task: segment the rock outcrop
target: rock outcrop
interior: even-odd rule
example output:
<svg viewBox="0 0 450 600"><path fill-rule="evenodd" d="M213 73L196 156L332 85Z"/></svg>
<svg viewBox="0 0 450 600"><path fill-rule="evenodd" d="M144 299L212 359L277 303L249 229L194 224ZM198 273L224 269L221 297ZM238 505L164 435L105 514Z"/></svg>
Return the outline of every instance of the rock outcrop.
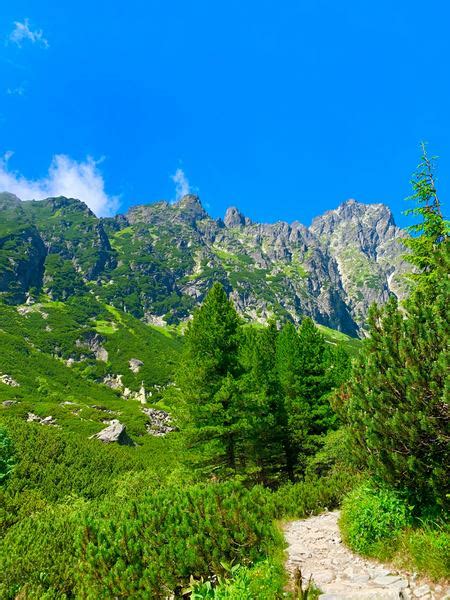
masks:
<svg viewBox="0 0 450 600"><path fill-rule="evenodd" d="M2 383L11 387L18 387L21 385L9 375L7 374L0 374L0 383Z"/></svg>
<svg viewBox="0 0 450 600"><path fill-rule="evenodd" d="M51 425L56 426L56 420L51 416L44 417L40 417L34 413L28 412L27 415L27 422L36 422L42 425Z"/></svg>
<svg viewBox="0 0 450 600"><path fill-rule="evenodd" d="M136 374L139 373L139 372L141 368L144 364L141 360L134 358L133 358L129 360L129 367L132 372Z"/></svg>
<svg viewBox="0 0 450 600"><path fill-rule="evenodd" d="M144 384L142 380L141 385L141 386L138 392L134 395L135 399L139 401L142 404L146 404L147 400L146 392Z"/></svg>
<svg viewBox="0 0 450 600"><path fill-rule="evenodd" d="M121 445L125 445L134 446L135 444L131 438L128 435L126 431L126 426L116 419L112 419L114 420L109 421L109 425L105 428L99 432L91 436L90 435L90 439L97 439L105 443L117 443Z"/></svg>
<svg viewBox="0 0 450 600"><path fill-rule="evenodd" d="M251 220L243 215L237 208L233 206L228 208L225 215L224 219L224 223L226 227L236 227L243 226L251 224Z"/></svg>
<svg viewBox="0 0 450 600"><path fill-rule="evenodd" d="M103 384L111 388L112 389L118 390L122 390L123 388L122 375L115 375L107 374L103 379Z"/></svg>
<svg viewBox="0 0 450 600"><path fill-rule="evenodd" d="M104 362L108 362L108 353L102 344L103 344L105 340L100 334L88 332L83 339L76 341L76 346L80 348L85 348L92 352L97 360Z"/></svg>
<svg viewBox="0 0 450 600"><path fill-rule="evenodd" d="M172 423L172 420L169 414L165 410L150 408L145 408L141 411L149 418L149 422L146 426L147 432L151 435L157 437L165 436L166 434L178 430Z"/></svg>
<svg viewBox="0 0 450 600"><path fill-rule="evenodd" d="M2 406L6 407L10 407L13 406L18 403L18 401L12 400L6 400L2 402Z"/></svg>

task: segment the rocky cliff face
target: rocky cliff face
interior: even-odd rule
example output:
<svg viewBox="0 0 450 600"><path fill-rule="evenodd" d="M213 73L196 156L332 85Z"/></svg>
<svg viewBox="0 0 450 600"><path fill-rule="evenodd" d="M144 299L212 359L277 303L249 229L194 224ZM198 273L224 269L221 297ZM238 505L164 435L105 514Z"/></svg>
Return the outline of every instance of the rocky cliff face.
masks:
<svg viewBox="0 0 450 600"><path fill-rule="evenodd" d="M249 319L263 322L272 317L288 316L297 322L306 314L320 323L350 334L361 333L369 306L373 301L384 302L391 293L402 296L403 248L399 242L403 234L395 225L391 211L383 204L365 205L351 200L315 219L309 229L299 222L264 224L254 223L234 207L229 208L223 220L210 218L195 195L187 195L174 205L164 202L132 207L127 214L100 220L82 203L75 199L53 198L38 202L21 202L11 194L0 194L0 295L9 303L23 302L28 296L44 292L54 299L64 299L89 292L112 305L130 312L149 322L176 322L187 317L206 294L213 281L221 281L231 295L240 313Z"/></svg>
<svg viewBox="0 0 450 600"><path fill-rule="evenodd" d="M324 249L335 260L339 273L346 300L356 321L362 325L369 307L374 302L380 304L385 302L392 293L402 298L406 290L406 282L403 276L409 266L401 259L406 250L400 242L405 233L396 226L391 212L387 206L382 204L363 205L353 200L348 200L336 209L314 219L310 230Z"/></svg>

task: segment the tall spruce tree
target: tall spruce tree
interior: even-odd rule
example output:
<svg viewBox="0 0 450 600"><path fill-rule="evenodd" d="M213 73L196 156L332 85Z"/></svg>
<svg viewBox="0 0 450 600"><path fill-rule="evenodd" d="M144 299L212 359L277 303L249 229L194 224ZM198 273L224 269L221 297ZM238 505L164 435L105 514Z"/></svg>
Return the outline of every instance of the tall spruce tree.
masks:
<svg viewBox="0 0 450 600"><path fill-rule="evenodd" d="M332 378L328 376L326 368L325 340L311 319L305 317L298 332L292 323L288 323L282 328L277 341L276 361L280 387L283 397L289 437L285 444L287 462L289 471L301 476L304 472L308 458L314 454L320 446L322 438L329 428L334 425L336 418L329 402L327 395L333 384Z"/></svg>
<svg viewBox="0 0 450 600"><path fill-rule="evenodd" d="M286 472L286 441L288 437L287 417L285 407L281 393L276 368L276 346L278 334L276 324L272 321L268 326L262 329L253 327L246 328L243 337L241 352L241 362L244 372L241 381L241 389L245 397L245 404L252 422L252 433L251 456L256 469L257 479L267 485L274 485L283 480Z"/></svg>
<svg viewBox="0 0 450 600"><path fill-rule="evenodd" d="M242 452L242 447L249 426L242 397L238 388L238 379L240 372L238 357L239 331L239 318L231 302L220 284L215 282L201 307L194 314L193 320L189 323L185 337L185 352L176 381L181 401L180 418L193 459L197 466L207 474L215 474L218 478L235 472L244 467L245 458Z"/></svg>
<svg viewBox="0 0 450 600"><path fill-rule="evenodd" d="M415 216L419 221L408 227L411 236L402 241L411 251L404 257L418 269L408 276L416 283L413 293L431 293L433 286L441 277L443 268L449 267L444 258L448 258L449 223L443 217L442 208L435 184L435 163L436 157L428 157L425 144L421 144L422 152L421 161L416 170L411 181L414 193L407 199L415 202L415 206L407 210L405 214Z"/></svg>
<svg viewBox="0 0 450 600"><path fill-rule="evenodd" d="M307 436L307 417L300 393L300 374L299 370L300 360L300 344L297 331L291 322L287 322L280 331L277 339L276 350L276 363L277 373L284 410L285 423L280 425L285 428L283 442L286 459L287 471L290 479L294 481L300 448L300 444Z"/></svg>
<svg viewBox="0 0 450 600"><path fill-rule="evenodd" d="M403 309L399 309L397 301L394 297L383 307L372 307L369 316L369 337L354 366L352 380L340 396L336 405L351 432L354 451L376 478L404 492L418 511L431 506L442 508L449 500L450 437L448 341L450 333L448 314L449 287L448 280L448 229L442 215L434 184L431 164L425 154L413 181L417 207L412 211L422 220L412 228L414 236L406 242L412 252L407 257L417 269L413 276L415 286Z"/></svg>
<svg viewBox="0 0 450 600"><path fill-rule="evenodd" d="M336 424L336 416L330 405L328 394L333 386L332 374L327 373L327 356L324 337L310 318L304 318L299 330L300 350L301 392L308 404L308 410L310 417L310 425L309 434L314 438L312 446L320 445L320 438L331 428Z"/></svg>

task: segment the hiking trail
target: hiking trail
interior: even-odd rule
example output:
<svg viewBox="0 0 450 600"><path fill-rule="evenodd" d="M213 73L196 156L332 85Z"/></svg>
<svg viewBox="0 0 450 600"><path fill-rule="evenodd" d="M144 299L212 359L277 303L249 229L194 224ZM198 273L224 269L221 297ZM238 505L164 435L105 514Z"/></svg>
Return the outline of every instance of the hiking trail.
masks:
<svg viewBox="0 0 450 600"><path fill-rule="evenodd" d="M288 544L288 554L287 569L293 575L300 567L304 588L310 577L321 591L320 600L411 600L415 599L426 600L450 600L450 589L436 584L428 583L412 574L395 570L378 562L363 558L355 554L343 544L338 526L339 512L335 511L308 518L287 523L284 528L285 537Z"/></svg>

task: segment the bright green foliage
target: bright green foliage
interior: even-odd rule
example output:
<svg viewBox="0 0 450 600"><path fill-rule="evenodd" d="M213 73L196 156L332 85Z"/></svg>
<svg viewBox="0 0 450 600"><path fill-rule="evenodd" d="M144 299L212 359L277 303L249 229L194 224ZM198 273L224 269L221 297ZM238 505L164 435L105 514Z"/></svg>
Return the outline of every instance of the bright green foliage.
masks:
<svg viewBox="0 0 450 600"><path fill-rule="evenodd" d="M331 428L335 426L336 418L330 406L327 395L334 383L330 368L333 366L332 355L325 353L325 340L310 318L305 318L298 332L291 323L287 323L281 330L277 340L276 361L280 388L284 401L289 439L287 444L288 468L292 477L292 472L303 473L306 465L307 458L315 453L320 446L324 434ZM327 374L327 359L330 372Z"/></svg>
<svg viewBox="0 0 450 600"><path fill-rule="evenodd" d="M341 511L340 526L344 541L354 550L366 555L377 555L380 544L385 545L392 542L399 535L403 529L412 522L411 510L400 496L391 489L377 487L366 482L353 490L344 500Z"/></svg>
<svg viewBox="0 0 450 600"><path fill-rule="evenodd" d="M321 447L313 456L308 459L306 470L306 477L318 477L323 478L335 473L340 472L349 474L362 472L364 466L355 459L352 444L353 442L348 427L342 426L337 429L332 429L323 437Z"/></svg>
<svg viewBox="0 0 450 600"><path fill-rule="evenodd" d="M242 446L245 442L248 425L245 407L238 389L238 377L240 369L238 358L238 333L239 321L238 316L221 285L216 283L211 289L201 308L196 311L185 335L185 356L177 377L177 384L180 390L182 409L181 419L184 425L187 441L195 454L195 460L204 471L221 476L235 472L243 466Z"/></svg>
<svg viewBox="0 0 450 600"><path fill-rule="evenodd" d="M419 270L411 275L411 278L417 282L419 291L425 287L433 287L433 283L443 274L438 274L439 268L439 256L443 250L440 246L449 244L449 223L443 217L442 211L435 184L434 165L435 157L429 158L424 144L422 144L422 156L421 161L414 175L412 182L414 193L409 199L415 202L415 207L408 210L405 214L411 214L419 218L419 222L409 227L412 237L404 239L404 244L412 251L404 257Z"/></svg>
<svg viewBox="0 0 450 600"><path fill-rule="evenodd" d="M11 418L5 422L8 435L14 442L15 466L5 485L0 488L0 515L1 529L5 530L19 521L51 504L73 497L95 500L120 491L126 486L128 493L138 494L133 486L136 479L144 486L156 488L164 484L179 463L179 449L175 442L170 443L168 438L152 438L149 444L137 453L135 448L113 445L105 445L76 434L70 434L52 427L47 427Z"/></svg>
<svg viewBox="0 0 450 600"><path fill-rule="evenodd" d="M275 514L279 518L302 518L338 507L346 493L352 489L361 477L356 472L335 471L324 477L308 476L303 480L293 483L286 483L273 492L272 498Z"/></svg>
<svg viewBox="0 0 450 600"><path fill-rule="evenodd" d="M445 518L436 520L425 519L413 520L412 509L398 493L388 487L381 487L375 483L366 481L351 491L342 503L340 526L344 541L355 551L380 560L390 562L399 568L417 572L434 580L447 579L450 575L450 528Z"/></svg>
<svg viewBox="0 0 450 600"><path fill-rule="evenodd" d="M286 575L283 565L283 555L276 559L263 561L252 567L244 567L240 565L234 565L230 570L230 578L222 581L215 588L210 581L196 583L189 587L193 589L190 600L255 600L264 598L264 600L275 600L286 598L285 586L286 582Z"/></svg>
<svg viewBox="0 0 450 600"><path fill-rule="evenodd" d="M5 600L12 600L17 597L37 600L55 598L73 598L74 580L76 565L74 542L79 514L85 508L83 502L71 497L70 502L54 507L48 506L43 510L30 515L9 529L1 541L0 550L0 597Z"/></svg>
<svg viewBox="0 0 450 600"><path fill-rule="evenodd" d="M418 528L405 530L399 541L396 562L400 566L420 573L430 577L435 580L450 578L450 525L448 523L431 523L425 522Z"/></svg>
<svg viewBox="0 0 450 600"><path fill-rule="evenodd" d="M248 565L266 556L272 547L280 543L279 533L272 526L271 508L265 500L267 492L257 486L249 491L238 484L229 483L198 485L181 490L178 486L164 490L156 494L149 494L138 503L130 501L121 505L106 503L87 519L81 543L81 560L79 578L79 593L81 598L164 598L188 585L191 575L196 579L227 573L226 564Z"/></svg>
<svg viewBox="0 0 450 600"><path fill-rule="evenodd" d="M280 389L276 367L276 347L278 332L275 323L270 323L267 327L260 329L248 327L243 330L240 348L240 361L243 371L240 382L240 391L244 397L245 405L248 411L252 432L251 444L249 446L249 460L254 464L255 472L259 481L272 485L282 481L286 473L289 441L287 430L287 417L285 405Z"/></svg>
<svg viewBox="0 0 450 600"><path fill-rule="evenodd" d="M448 228L442 216L433 178L432 165L424 150L423 160L413 182L417 207L411 210L423 220L412 228L417 235L406 242L412 251L407 257L419 270L414 275L416 285L410 297L405 303L406 310L400 310L395 299L391 299L383 308L372 307L369 316L370 335L355 363L351 382L341 396L337 405L352 434L355 452L374 475L387 484L405 493L416 510L442 509L448 502L450 451L449 435L450 421L448 393L449 389L448 341L450 334L448 315L448 301L449 295L448 272L450 264Z"/></svg>
<svg viewBox="0 0 450 600"><path fill-rule="evenodd" d="M406 318L398 308L395 299L391 299L383 309L372 307L369 322L371 335L354 367L352 380L341 396L341 416L348 423L357 457L381 480L409 495L411 503L417 506L444 505L448 493L450 456L448 435L449 421L447 392L448 364L447 344L450 332L444 301L428 306L425 302L414 304Z"/></svg>
<svg viewBox="0 0 450 600"><path fill-rule="evenodd" d="M13 470L14 464L15 464L13 448L11 440L5 428L0 425L0 485L3 485Z"/></svg>

